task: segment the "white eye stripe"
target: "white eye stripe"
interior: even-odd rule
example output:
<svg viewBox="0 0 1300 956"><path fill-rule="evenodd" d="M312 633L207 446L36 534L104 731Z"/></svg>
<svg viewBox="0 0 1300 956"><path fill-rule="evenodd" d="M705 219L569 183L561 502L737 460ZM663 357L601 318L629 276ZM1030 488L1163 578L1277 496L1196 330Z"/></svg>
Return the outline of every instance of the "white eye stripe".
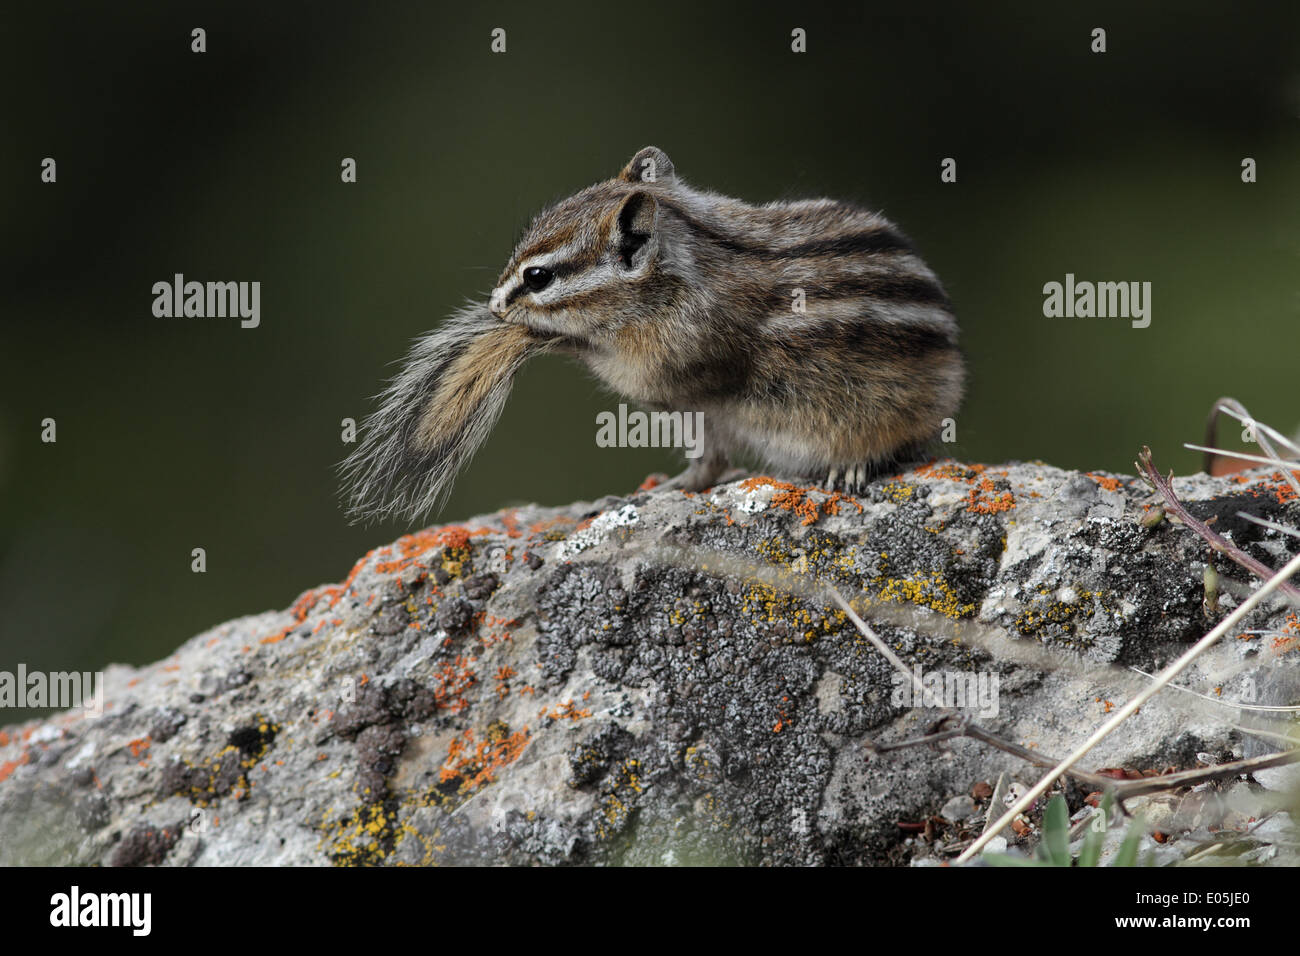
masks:
<svg viewBox="0 0 1300 956"><path fill-rule="evenodd" d="M557 259L557 253L553 252L542 256L534 257L520 264L517 270L518 275L522 277L525 272L531 268L550 268Z"/></svg>
<svg viewBox="0 0 1300 956"><path fill-rule="evenodd" d="M567 298L600 288L617 278L616 270L606 264L602 263L591 267L567 271L562 276L558 275L541 290L530 291L522 280L513 286L510 295L512 299L528 295L532 301L540 305L546 305L561 301Z"/></svg>
<svg viewBox="0 0 1300 956"><path fill-rule="evenodd" d="M529 258L517 265L515 280L511 282L507 294L512 301L527 297L538 304L551 304L569 297L594 290L618 278L618 271L602 257L593 261L590 249L582 243L574 242ZM534 291L528 288L524 275L530 268L543 268L553 272L553 277L543 289Z"/></svg>
<svg viewBox="0 0 1300 956"><path fill-rule="evenodd" d="M521 278L527 269L536 267L553 269L556 264L581 258L581 247L575 243L570 243L553 250L531 257L519 265L517 272Z"/></svg>

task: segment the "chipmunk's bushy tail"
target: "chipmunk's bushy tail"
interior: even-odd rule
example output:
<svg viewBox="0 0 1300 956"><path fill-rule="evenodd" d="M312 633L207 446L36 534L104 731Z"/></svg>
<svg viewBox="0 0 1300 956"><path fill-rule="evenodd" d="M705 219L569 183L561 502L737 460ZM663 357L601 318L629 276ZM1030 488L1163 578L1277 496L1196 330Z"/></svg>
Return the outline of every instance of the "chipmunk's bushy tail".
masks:
<svg viewBox="0 0 1300 956"><path fill-rule="evenodd" d="M354 521L399 516L411 520L442 505L456 476L488 436L508 398L515 373L528 358L547 349L549 344L532 336L524 327L500 323L483 304L468 304L436 330L417 340L406 358L401 372L378 397L381 405L362 423L360 444L340 466L347 512Z"/></svg>

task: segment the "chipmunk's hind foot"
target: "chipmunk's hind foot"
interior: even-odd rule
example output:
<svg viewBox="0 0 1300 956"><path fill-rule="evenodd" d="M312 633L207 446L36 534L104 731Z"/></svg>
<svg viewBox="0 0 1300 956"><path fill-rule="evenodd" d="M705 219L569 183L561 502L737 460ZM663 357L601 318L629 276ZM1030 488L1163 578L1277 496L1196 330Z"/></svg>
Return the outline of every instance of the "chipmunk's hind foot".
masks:
<svg viewBox="0 0 1300 956"><path fill-rule="evenodd" d="M874 479L889 470L890 462L884 462L875 464L859 463L831 469L825 480L821 485L823 489L830 492L839 491L856 496L863 494Z"/></svg>
<svg viewBox="0 0 1300 956"><path fill-rule="evenodd" d="M925 448L919 445L906 447L885 458L874 462L858 463L831 469L822 487L828 491L841 491L855 496L864 494L871 483L882 476L910 469L926 460Z"/></svg>
<svg viewBox="0 0 1300 956"><path fill-rule="evenodd" d="M836 468L832 468L822 485L823 489L829 492L842 491L848 494L855 495L859 494L864 490L868 480L869 472L865 465L859 464Z"/></svg>

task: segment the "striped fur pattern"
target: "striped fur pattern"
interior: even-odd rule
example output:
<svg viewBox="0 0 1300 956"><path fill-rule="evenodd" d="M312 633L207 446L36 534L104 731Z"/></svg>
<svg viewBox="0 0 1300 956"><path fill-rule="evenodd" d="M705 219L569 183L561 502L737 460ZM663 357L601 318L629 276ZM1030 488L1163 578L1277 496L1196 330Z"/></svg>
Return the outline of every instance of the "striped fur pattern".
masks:
<svg viewBox="0 0 1300 956"><path fill-rule="evenodd" d="M341 466L349 513L354 519L413 518L441 506L457 474L488 437L508 398L516 371L528 358L549 348L549 341L524 327L504 325L482 305L467 305L435 331L417 340L407 355L400 373L378 397L380 407L363 422L359 445Z"/></svg>
<svg viewBox="0 0 1300 956"><path fill-rule="evenodd" d="M957 410L963 393L964 369L953 311L943 287L903 234L884 217L846 203L826 199L753 205L687 186L663 151L647 146L612 180L589 187L538 215L518 246L491 296L490 307L503 321L555 336L616 393L656 409L704 412L705 454L671 484L695 491L713 484L735 456L747 456L791 477L827 476L827 486L857 487L880 468L917 455ZM793 307L802 291L803 310Z"/></svg>

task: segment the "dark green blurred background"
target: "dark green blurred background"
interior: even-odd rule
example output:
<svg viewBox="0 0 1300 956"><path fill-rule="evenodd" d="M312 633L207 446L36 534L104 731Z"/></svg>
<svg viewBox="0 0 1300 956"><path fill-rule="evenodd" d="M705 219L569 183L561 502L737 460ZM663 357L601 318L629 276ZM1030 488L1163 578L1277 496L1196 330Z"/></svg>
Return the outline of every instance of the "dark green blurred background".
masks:
<svg viewBox="0 0 1300 956"><path fill-rule="evenodd" d="M899 221L944 280L957 307L973 372L957 453L971 460L1043 459L1061 466L1126 471L1144 442L1163 466L1194 471L1200 460L1179 443L1197 439L1210 402L1228 392L1286 431L1296 426L1300 164L1300 20L1294 4L1007 12L934 5L913 16L795 4L729 6L665 0L649 4L497 4L412 10L378 4L140 3L93 9L44 5L4 13L3 283L0 424L0 668L84 669L162 658L188 636L231 617L285 606L306 587L343 578L358 555L410 528L349 526L337 510L334 473L342 417L360 418L410 340L468 297L487 293L527 218L545 202L615 173L641 145L660 145L691 182L752 200L821 195L858 199ZM561 358L529 366L495 435L459 483L440 520L455 520L525 500L559 503L633 489L649 471L677 469L669 452L596 449L595 413L617 403ZM262 327L241 331L236 320L153 318L151 285L178 272L194 279L262 281ZM1070 272L1082 279L1152 281L1153 325L1138 331L1122 320L1044 319L1042 286ZM809 53L788 52L793 26L808 29ZM189 53L191 27L208 29L208 53ZM1088 52L1092 27L1107 28L1109 53ZM339 183L342 157L358 159L359 183ZM939 162L958 158L958 184L940 184ZM58 185L38 181L44 156L58 160ZM508 53L489 53L489 32L507 28ZM58 444L40 443L40 421L58 419ZM190 573L191 548L207 549L208 573ZM1240 161L1258 160L1259 183L1242 185Z"/></svg>

